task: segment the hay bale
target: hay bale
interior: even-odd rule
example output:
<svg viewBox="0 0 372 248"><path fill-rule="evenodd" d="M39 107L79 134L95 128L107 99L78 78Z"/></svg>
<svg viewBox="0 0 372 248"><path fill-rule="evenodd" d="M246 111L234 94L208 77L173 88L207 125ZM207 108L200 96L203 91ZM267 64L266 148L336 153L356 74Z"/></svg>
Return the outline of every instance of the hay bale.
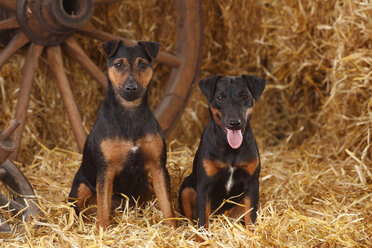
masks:
<svg viewBox="0 0 372 248"><path fill-rule="evenodd" d="M337 247L341 246L368 247L372 245L372 186L371 166L372 86L370 81L372 57L372 4L367 1L314 1L267 1L240 0L236 1L203 1L205 40L200 78L216 74L229 75L249 74L266 77L268 85L253 117L253 128L260 147L262 164L260 202L258 220L253 231L247 231L235 220L222 216L214 217L204 244L214 247L305 246ZM179 228L175 230L161 224L162 219L156 200L141 208L131 208L115 212L110 229L101 236L93 236L95 214L76 217L66 201L72 179L81 161L61 102L44 60L36 73L20 161L24 163L19 165L35 189L42 207L42 217L25 224L26 235L7 237L6 246L93 246L195 246L195 226L183 219ZM96 10L92 24L107 31L134 39L162 41L164 50L172 51L175 37L175 23L163 20L174 20L173 6L163 2L148 0L118 3ZM168 140L168 167L171 177L173 205L176 205L177 191L183 177L190 172L193 156L199 141L199 137L209 117L205 100L196 86L182 118ZM102 98L99 86L72 61L65 59L66 70L87 131L91 128ZM23 57L20 52L0 72L1 127L9 122L15 107ZM162 82L166 82L169 69L157 64L151 95L154 106L159 100ZM97 43L78 36L88 54L104 68L104 62L96 50Z"/></svg>

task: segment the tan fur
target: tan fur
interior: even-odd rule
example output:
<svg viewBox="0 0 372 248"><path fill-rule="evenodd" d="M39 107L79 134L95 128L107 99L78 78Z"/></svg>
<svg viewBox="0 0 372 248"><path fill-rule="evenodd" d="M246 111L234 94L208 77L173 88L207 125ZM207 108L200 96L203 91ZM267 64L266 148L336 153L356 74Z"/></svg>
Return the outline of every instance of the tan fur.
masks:
<svg viewBox="0 0 372 248"><path fill-rule="evenodd" d="M101 226L105 229L108 225L113 191L113 184L114 178L123 168L124 163L127 155L129 153L129 149L135 145L131 141L119 139L109 139L103 140L100 146L105 160L107 164L105 171L103 180L98 178L96 187L97 193L97 205L98 209L97 218L97 227ZM102 180L105 181L102 185Z"/></svg>
<svg viewBox="0 0 372 248"><path fill-rule="evenodd" d="M247 212L252 209L250 198L248 196L244 196L244 197L240 202L239 204L244 205L244 206L237 205L235 206L231 209L225 212L225 214L233 218L238 218L242 215L246 213L244 217L245 224L246 226L252 224L250 214L252 212Z"/></svg>
<svg viewBox="0 0 372 248"><path fill-rule="evenodd" d="M149 135L142 139L140 139L136 142L140 145L142 151L145 157L145 169L151 174L152 178L153 186L156 196L158 200L161 211L163 212L164 218L174 218L174 213L172 205L170 199L170 193L166 181L166 176L160 162L163 149L163 141L161 137L157 134L153 135ZM170 220L170 224L176 227L177 225L176 220Z"/></svg>
<svg viewBox="0 0 372 248"><path fill-rule="evenodd" d="M237 218L244 214L245 212L245 210L244 206L239 206L244 204L243 198L239 203L241 205L237 205L233 207L229 210L225 211L225 215L229 216L233 218Z"/></svg>
<svg viewBox="0 0 372 248"><path fill-rule="evenodd" d="M105 160L110 167L114 167L118 170L120 171L128 153L130 149L134 146L135 146L132 141L126 140L115 138L117 139L107 139L102 141L100 146Z"/></svg>
<svg viewBox="0 0 372 248"><path fill-rule="evenodd" d="M160 167L160 156L162 155L163 149L163 141L160 135L156 134L150 134L152 135L147 135L146 137L139 139L139 140L135 142L138 143L145 156L145 161L149 161L158 160L159 164L158 166Z"/></svg>
<svg viewBox="0 0 372 248"><path fill-rule="evenodd" d="M111 206L112 197L113 189L113 183L115 175L116 170L112 168L108 167L105 171L104 179L104 183L103 185L100 179L99 181L98 179L96 188L97 192L97 206L98 210L97 215L97 228L101 227L105 230L109 223L109 217Z"/></svg>
<svg viewBox="0 0 372 248"><path fill-rule="evenodd" d="M121 97L118 99L120 100L120 104L124 107L136 107L140 106L142 100L143 99L139 98L133 101L128 101Z"/></svg>
<svg viewBox="0 0 372 248"><path fill-rule="evenodd" d="M220 111L214 108L210 105L210 108L212 113L214 117L214 118L219 126L221 126L221 121L222 115Z"/></svg>
<svg viewBox="0 0 372 248"><path fill-rule="evenodd" d="M194 189L190 188L185 188L181 193L181 200L185 216L191 220L196 216L195 209L196 211L196 193Z"/></svg>
<svg viewBox="0 0 372 248"><path fill-rule="evenodd" d="M147 88L148 85L152 77L153 73L153 69L149 66L143 71L144 70L140 68L140 64L141 60L146 63L148 64L150 63L146 60L142 58L137 58L134 63L133 66L133 73L134 77L139 84L142 85L143 88Z"/></svg>
<svg viewBox="0 0 372 248"><path fill-rule="evenodd" d="M259 162L257 157L251 161L242 162L238 162L236 165L236 167L240 168L246 171L249 175L253 175L259 163Z"/></svg>
<svg viewBox="0 0 372 248"><path fill-rule="evenodd" d="M129 67L129 63L127 59L125 58L120 58L116 60L115 59L114 63L118 63L121 62L122 64L122 68L120 69L118 69L114 66L110 66L108 70L108 76L113 84L116 91L118 87L119 87L121 83L124 83L129 75L130 68Z"/></svg>
<svg viewBox="0 0 372 248"><path fill-rule="evenodd" d="M206 209L205 213L206 217L206 221L205 228L208 228L209 224L209 219L211 212L211 203L209 200L206 205Z"/></svg>
<svg viewBox="0 0 372 248"><path fill-rule="evenodd" d="M223 168L227 168L228 166L228 164L224 162L218 161L213 161L206 159L204 160L203 161L203 166L207 175L210 177L212 177L216 174L217 174L219 170Z"/></svg>
<svg viewBox="0 0 372 248"><path fill-rule="evenodd" d="M244 201L245 211L246 212L252 209L251 203L250 198L247 196L245 196L243 200ZM245 224L246 226L252 224L250 212L249 212L245 215L244 219L245 217Z"/></svg>
<svg viewBox="0 0 372 248"><path fill-rule="evenodd" d="M249 118L252 114L255 107L255 103L253 103L253 106L251 108L247 109L246 113L246 117Z"/></svg>
<svg viewBox="0 0 372 248"><path fill-rule="evenodd" d="M86 184L82 183L81 183L78 188L77 191L77 199L78 197L77 206L78 210L81 211L87 206L90 201L92 196L93 196L93 193Z"/></svg>

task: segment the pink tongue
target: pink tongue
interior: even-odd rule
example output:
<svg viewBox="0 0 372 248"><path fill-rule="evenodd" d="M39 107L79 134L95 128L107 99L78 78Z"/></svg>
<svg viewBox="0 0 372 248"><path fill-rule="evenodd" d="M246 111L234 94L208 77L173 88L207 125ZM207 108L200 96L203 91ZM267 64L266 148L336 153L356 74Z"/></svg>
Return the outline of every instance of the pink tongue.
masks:
<svg viewBox="0 0 372 248"><path fill-rule="evenodd" d="M227 129L227 139L229 144L233 149L237 149L241 146L243 139L241 130L231 130Z"/></svg>

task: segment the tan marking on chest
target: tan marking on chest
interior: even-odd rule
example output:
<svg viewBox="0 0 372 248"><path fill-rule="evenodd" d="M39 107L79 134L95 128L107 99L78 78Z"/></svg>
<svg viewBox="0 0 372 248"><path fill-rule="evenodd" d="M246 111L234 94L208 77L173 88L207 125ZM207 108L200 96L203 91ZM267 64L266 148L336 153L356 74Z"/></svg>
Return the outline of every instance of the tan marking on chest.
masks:
<svg viewBox="0 0 372 248"><path fill-rule="evenodd" d="M135 145L131 142L133 141L116 138L112 139L106 139L102 141L100 146L105 160L107 163L109 167L115 171L117 170L121 170L128 154Z"/></svg>
<svg viewBox="0 0 372 248"><path fill-rule="evenodd" d="M238 168L240 168L246 171L249 175L253 175L258 166L259 162L258 158L256 156L256 158L250 161L238 162L235 166Z"/></svg>
<svg viewBox="0 0 372 248"><path fill-rule="evenodd" d="M217 174L220 169L226 168L228 167L228 163L223 162L219 161L214 161L206 159L204 160L203 161L203 166L207 175L210 177L212 177Z"/></svg>
<svg viewBox="0 0 372 248"><path fill-rule="evenodd" d="M145 161L159 161L160 163L160 158L162 154L163 150L163 141L160 135L158 134L150 134L152 135L148 135L143 138L139 139L136 143L139 144L142 151L144 155Z"/></svg>

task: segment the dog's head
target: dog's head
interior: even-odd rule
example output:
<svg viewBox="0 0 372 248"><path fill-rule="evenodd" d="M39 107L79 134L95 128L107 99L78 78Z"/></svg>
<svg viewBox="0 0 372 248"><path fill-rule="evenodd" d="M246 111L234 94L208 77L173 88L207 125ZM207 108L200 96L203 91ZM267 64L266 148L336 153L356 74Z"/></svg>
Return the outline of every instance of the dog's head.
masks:
<svg viewBox="0 0 372 248"><path fill-rule="evenodd" d="M243 134L246 126L252 114L255 105L255 101L258 101L265 87L266 83L265 79L247 75L242 75L241 77L231 76L222 77L220 76L215 76L201 80L199 83L199 87L207 98L212 118L220 128L223 133L225 133L228 143L233 149L237 149L241 146L243 139Z"/></svg>
<svg viewBox="0 0 372 248"><path fill-rule="evenodd" d="M159 43L151 42L145 42L143 41L133 46L126 46L121 40L112 40L100 44L99 48L100 52L104 55L107 61L108 75L114 89L114 90L124 103L128 105L132 105L138 103L140 99L144 96L153 75L153 63L159 52Z"/></svg>

